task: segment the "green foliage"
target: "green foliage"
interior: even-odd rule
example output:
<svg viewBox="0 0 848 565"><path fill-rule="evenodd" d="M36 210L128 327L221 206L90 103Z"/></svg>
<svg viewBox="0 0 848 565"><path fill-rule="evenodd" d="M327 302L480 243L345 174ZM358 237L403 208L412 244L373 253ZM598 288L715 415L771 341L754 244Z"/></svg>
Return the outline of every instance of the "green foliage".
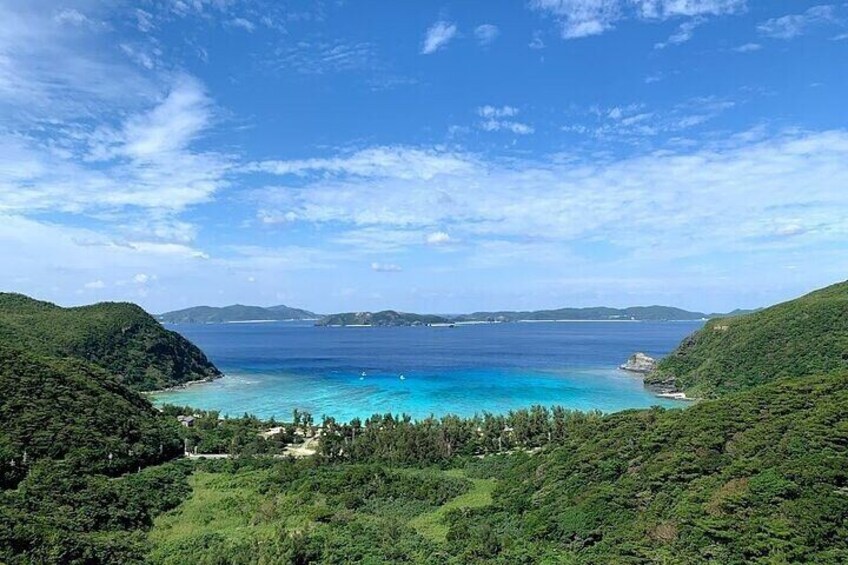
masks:
<svg viewBox="0 0 848 565"><path fill-rule="evenodd" d="M848 558L848 374L784 380L680 410L634 410L601 417L564 417L567 424L539 450L443 460L455 468L446 471L422 470L416 442L442 425L435 421L377 426L357 458L371 463L346 463L344 458L293 462L249 460L208 463L215 474L198 476L192 500L158 521L153 535L155 562L178 563L197 553L200 563L395 563L775 563L844 563ZM471 420L448 424L464 428L478 425ZM368 437L367 424L360 426L358 438ZM366 456L366 444L377 450Z"/></svg>
<svg viewBox="0 0 848 565"><path fill-rule="evenodd" d="M605 416L539 407L466 419L450 416L420 420L384 415L342 424L324 417L318 457L300 460L245 456L267 454L258 433L271 424L249 416L221 420L215 412L198 412L196 427L178 429L175 416L192 410L167 406L161 415L102 368L53 348L68 341L58 329L47 345L36 340L40 330L14 334L17 301L38 326L42 309L53 317L55 306L3 294L0 357L0 477L0 563L466 563L700 563L743 564L802 563L839 564L848 562L848 371L845 367L847 282L738 320L713 321L670 359L665 368L687 368L678 377L693 390L723 396L680 410L632 410ZM185 439L215 451L229 447L238 459L169 463L124 476L117 475L172 456ZM293 426L284 426L283 442L293 438L296 426L310 427L311 416L297 412ZM119 343L111 313L101 330L106 344ZM115 356L135 350L122 344ZM816 371L836 369L823 377Z"/></svg>
<svg viewBox="0 0 848 565"><path fill-rule="evenodd" d="M31 352L54 357L72 357L87 361L107 371L128 386L137 390L152 390L180 384L190 381L216 377L221 374L199 349L177 333L166 330L153 318L136 305L125 303L104 303L74 308L62 308L50 303L38 301L19 294L0 293L0 342Z"/></svg>
<svg viewBox="0 0 848 565"><path fill-rule="evenodd" d="M243 460L234 470L232 462L207 464L210 472L197 473L192 477L193 495L184 505L158 518L149 538L155 546L151 556L152 563L357 563L388 563L392 562L439 563L435 556L443 549L420 536L410 524L418 516L427 516L454 500L461 499L472 485L463 477L434 470L392 470L380 465L348 465L316 466L310 461L277 461L272 463L256 460L254 464Z"/></svg>
<svg viewBox="0 0 848 565"><path fill-rule="evenodd" d="M76 359L54 359L35 356L0 344L0 423L0 486L14 484L24 476L28 467L40 459L65 460L70 466L88 472L116 474L168 459L181 452L182 447L175 422L166 421L143 397L123 386L101 369Z"/></svg>
<svg viewBox="0 0 848 565"><path fill-rule="evenodd" d="M223 417L216 411L207 411L164 404L160 409L164 415L176 421L178 416L189 416L193 418L191 426L179 426L179 434L187 451L198 454L227 454L235 456L278 455L284 454L289 445L303 442L303 438L295 434L296 426L279 424L273 420L263 421L254 416L246 414L239 418ZM269 430L277 432L272 434Z"/></svg>
<svg viewBox="0 0 848 565"><path fill-rule="evenodd" d="M518 562L528 553L557 562L561 553L574 563L668 562L673 563L844 563L848 557L848 374L785 380L681 410L628 411L589 422L543 452L508 465L502 461L489 469L499 481L491 507L452 516L448 538L455 555L468 555L469 544L480 544L482 560Z"/></svg>
<svg viewBox="0 0 848 565"><path fill-rule="evenodd" d="M190 493L187 478L190 468L182 464L168 464L116 479L82 473L66 464L47 460L37 463L16 490L0 491L0 562L12 565L38 563L75 564L113 563L117 564L144 563L150 548L143 532L152 526L154 516L178 505Z"/></svg>
<svg viewBox="0 0 848 565"><path fill-rule="evenodd" d="M784 377L795 377L848 369L848 282L843 282L778 305L745 316L711 320L699 331L684 341L675 351L660 362L657 371L646 378L646 384L676 390L683 390L697 397L714 397L730 391L744 389Z"/></svg>

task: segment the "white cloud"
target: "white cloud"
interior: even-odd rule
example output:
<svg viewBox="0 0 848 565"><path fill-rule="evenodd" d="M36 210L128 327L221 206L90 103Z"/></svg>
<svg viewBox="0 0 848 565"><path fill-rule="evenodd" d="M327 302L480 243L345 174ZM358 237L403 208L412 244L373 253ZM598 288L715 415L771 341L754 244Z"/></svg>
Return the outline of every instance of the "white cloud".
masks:
<svg viewBox="0 0 848 565"><path fill-rule="evenodd" d="M458 30L455 24L445 21L439 21L430 27L427 31L421 49L421 54L431 54L445 47L456 35Z"/></svg>
<svg viewBox="0 0 848 565"><path fill-rule="evenodd" d="M545 46L542 34L540 31L535 31L532 36L530 43L528 45L529 48L538 50L540 49L544 49Z"/></svg>
<svg viewBox="0 0 848 565"><path fill-rule="evenodd" d="M509 106L497 107L486 105L477 109L477 113L483 120L479 125L483 130L492 132L497 131L509 131L518 135L526 135L534 132L534 128L530 125L513 120L505 119L517 116L519 112L517 108Z"/></svg>
<svg viewBox="0 0 848 565"><path fill-rule="evenodd" d="M38 2L14 4L0 3L0 117L8 127L32 128L36 120L65 120L110 112L115 104L120 104L126 110L148 102L156 92L156 83L132 66L120 63L110 56L115 40L108 35L110 27L103 25L94 25L91 19L77 10L67 9L53 13Z"/></svg>
<svg viewBox="0 0 848 565"><path fill-rule="evenodd" d="M227 24L232 27L239 28L250 33L251 33L255 30L256 26L254 23L247 19L242 17L237 17L228 21Z"/></svg>
<svg viewBox="0 0 848 565"><path fill-rule="evenodd" d="M500 31L498 27L492 24L482 24L475 28L475 36L480 46L487 46L494 42L500 34Z"/></svg>
<svg viewBox="0 0 848 565"><path fill-rule="evenodd" d="M373 44L366 42L351 43L340 41L326 41L320 40L312 41L304 40L291 45L287 45L274 49L270 65L277 68L292 69L299 73L306 75L318 75L332 73L371 70L379 69L382 65L378 58Z"/></svg>
<svg viewBox="0 0 848 565"><path fill-rule="evenodd" d="M793 14L767 20L758 25L757 29L762 35L774 38L788 40L802 35L813 28L836 23L838 22L833 6L825 5L810 7L801 14Z"/></svg>
<svg viewBox="0 0 848 565"><path fill-rule="evenodd" d="M371 269L376 272L384 272L388 273L401 272L403 269L398 264L387 263L371 262Z"/></svg>
<svg viewBox="0 0 848 565"><path fill-rule="evenodd" d="M484 162L473 156L451 155L451 159L466 159L467 166L425 179L407 176L319 178L305 184L272 190L263 195L265 208L281 207L279 213L294 212L300 222L412 233L442 225L445 233L459 234L466 247L496 241L559 242L560 246L584 239L600 240L634 254L653 252L658 257L696 256L705 253L749 252L770 246L834 242L848 235L848 225L842 212L848 205L848 131L786 133L756 142L734 142L677 152L665 151L619 160L564 160ZM784 223L816 227L781 243L770 240ZM395 249L416 244L400 241ZM762 217L773 220L774 224L761 224Z"/></svg>
<svg viewBox="0 0 848 565"><path fill-rule="evenodd" d="M136 9L134 13L136 18L137 27L140 32L145 33L152 31L154 28L153 16L151 13L141 9Z"/></svg>
<svg viewBox="0 0 848 565"><path fill-rule="evenodd" d="M666 41L655 44L655 49L663 49L670 45L676 45L684 43L690 40L693 36L695 29L705 21L703 18L694 18L681 24L680 25L675 33L670 36Z"/></svg>
<svg viewBox="0 0 848 565"><path fill-rule="evenodd" d="M81 25L89 23L90 21L84 14L74 9L63 9L54 16L54 21L60 24Z"/></svg>
<svg viewBox="0 0 848 565"><path fill-rule="evenodd" d="M520 112L517 108L509 106L504 106L499 108L489 105L478 108L478 113L481 117L488 118L499 118L516 116Z"/></svg>
<svg viewBox="0 0 848 565"><path fill-rule="evenodd" d="M706 123L737 105L734 101L713 97L697 97L663 110L651 110L644 105L637 103L609 108L591 107L588 112L591 119L582 123L570 123L562 128L563 131L583 134L605 142L612 141L638 145L644 145L661 134L679 134L684 131Z"/></svg>
<svg viewBox="0 0 848 565"><path fill-rule="evenodd" d="M105 125L67 131L57 128L53 139L0 133L0 210L24 212L47 210L79 213L133 207L177 212L191 205L207 201L224 185L224 177L229 167L229 159L222 155L192 151L190 147L211 124L211 104L197 80L180 76L165 96L151 110L130 115L119 127Z"/></svg>
<svg viewBox="0 0 848 565"><path fill-rule="evenodd" d="M740 12L745 8L746 0L531 0L530 8L551 15L558 20L563 38L570 39L598 35L614 28L617 22L631 18L647 20L664 20L679 17L713 16ZM681 30L679 38L691 35L691 31Z"/></svg>
<svg viewBox="0 0 848 565"><path fill-rule="evenodd" d="M338 157L287 161L265 161L248 164L244 170L270 173L278 175L291 175L304 176L315 173L346 175L431 179L436 175L467 170L471 165L464 159L459 158L449 152L421 149L415 149L381 146L358 151L352 154Z"/></svg>
<svg viewBox="0 0 848 565"><path fill-rule="evenodd" d="M746 43L733 48L733 51L740 53L745 53L757 51L763 47L757 43Z"/></svg>
<svg viewBox="0 0 848 565"><path fill-rule="evenodd" d="M105 283L101 280L97 279L99 280L95 280L85 283L84 286L85 289L101 289L106 287Z"/></svg>
<svg viewBox="0 0 848 565"><path fill-rule="evenodd" d="M428 234L426 238L426 242L430 245L443 245L451 242L451 238L449 234L443 231L437 231Z"/></svg>
<svg viewBox="0 0 848 565"><path fill-rule="evenodd" d="M187 258L198 259L208 259L209 255L201 251L192 248L184 244L153 242L131 242L127 244L133 249L152 255L168 255ZM141 282L137 280L134 282Z"/></svg>

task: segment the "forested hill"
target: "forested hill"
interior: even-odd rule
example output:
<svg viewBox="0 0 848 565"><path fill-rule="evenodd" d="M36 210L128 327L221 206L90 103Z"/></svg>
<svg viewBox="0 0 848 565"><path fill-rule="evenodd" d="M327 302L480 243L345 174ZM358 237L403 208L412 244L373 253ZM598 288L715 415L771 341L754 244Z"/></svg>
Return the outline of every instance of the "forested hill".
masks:
<svg viewBox="0 0 848 565"><path fill-rule="evenodd" d="M29 468L42 459L60 460L79 472L116 474L170 458L181 452L182 445L173 420L162 417L145 398L123 386L103 370L83 361L70 358L53 358L31 354L0 343L0 424L0 487L14 484L24 476Z"/></svg>
<svg viewBox="0 0 848 565"><path fill-rule="evenodd" d="M838 370L848 370L848 282L842 282L811 293L797 299L776 305L745 316L710 320L703 328L682 342L677 349L661 361L656 371L645 379L646 384L661 388L686 391L690 396L705 397L717 396L733 390L745 389L783 377L801 376Z"/></svg>
<svg viewBox="0 0 848 565"><path fill-rule="evenodd" d="M319 318L318 314L305 310L282 305L269 307L251 306L237 304L224 307L198 306L165 313L156 317L166 323L182 324L187 323L193 324L218 323L253 321L311 320Z"/></svg>
<svg viewBox="0 0 848 565"><path fill-rule="evenodd" d="M41 355L82 359L99 367L133 389L144 391L220 376L220 372L196 346L175 332L169 331L137 305L126 303L101 303L89 306L66 308L13 293L0 293L0 343Z"/></svg>
<svg viewBox="0 0 848 565"><path fill-rule="evenodd" d="M355 312L335 314L320 319L316 324L322 326L408 326L447 323L448 319L440 316L405 313L389 310L374 313L370 312Z"/></svg>

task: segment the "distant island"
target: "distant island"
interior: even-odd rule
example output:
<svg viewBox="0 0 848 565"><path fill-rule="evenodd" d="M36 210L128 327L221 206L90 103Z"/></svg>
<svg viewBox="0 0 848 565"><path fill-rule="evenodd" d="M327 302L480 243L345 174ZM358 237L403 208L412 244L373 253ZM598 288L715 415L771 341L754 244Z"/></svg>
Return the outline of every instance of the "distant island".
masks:
<svg viewBox="0 0 848 565"><path fill-rule="evenodd" d="M525 311L505 311L479 312L453 317L454 321L482 321L505 322L528 321L555 321L559 320L612 321L623 320L642 321L691 321L721 317L736 316L751 312L751 310L735 310L727 314L695 312L674 307L653 305L629 307L623 309L606 307L565 308L547 310Z"/></svg>
<svg viewBox="0 0 848 565"><path fill-rule="evenodd" d="M376 312L353 312L333 314L323 317L316 322L316 326L415 326L481 323L578 321L692 321L743 315L754 311L738 309L726 314L708 314L700 312L693 312L673 307L659 306L648 306L619 309L606 307L566 308L552 310L475 312L470 314L452 315L430 315L400 312L392 310Z"/></svg>
<svg viewBox="0 0 848 565"><path fill-rule="evenodd" d="M323 317L316 322L316 326L423 326L437 324L450 324L450 319L440 316L405 313L389 310L374 313L370 312L352 312L335 314Z"/></svg>
<svg viewBox="0 0 848 565"><path fill-rule="evenodd" d="M471 323L540 322L567 321L692 321L744 315L756 311L738 309L728 313L707 313L691 311L669 306L639 306L623 308L599 307L565 308L529 311L483 311L466 314L428 314L410 313L393 310L336 313L323 316L308 310L281 305L268 307L235 304L223 307L199 306L163 313L156 317L161 322L171 324L202 324L304 320L316 320L315 326L412 326L443 325Z"/></svg>
<svg viewBox="0 0 848 565"><path fill-rule="evenodd" d="M250 306L237 304L223 307L199 306L169 312L156 316L159 321L172 324L195 324L226 323L256 321L312 320L318 319L322 316L306 310L282 305L268 307Z"/></svg>

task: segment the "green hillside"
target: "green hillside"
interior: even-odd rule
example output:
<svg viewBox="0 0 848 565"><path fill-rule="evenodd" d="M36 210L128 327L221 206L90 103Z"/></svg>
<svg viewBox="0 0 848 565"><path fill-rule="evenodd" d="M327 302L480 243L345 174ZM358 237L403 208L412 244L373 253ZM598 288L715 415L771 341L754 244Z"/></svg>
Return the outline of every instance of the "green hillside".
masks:
<svg viewBox="0 0 848 565"><path fill-rule="evenodd" d="M449 418L419 422L375 416L367 422L333 428L321 445L326 457L316 462L267 461L214 462L193 478L193 494L184 504L158 519L151 533L153 563L179 564L191 559L212 563L417 563L429 564L506 563L594 564L599 563L735 564L844 563L848 560L848 374L783 380L680 410L633 410L606 416L535 410L510 416L511 455L485 454L494 447L486 421Z"/></svg>
<svg viewBox="0 0 848 565"><path fill-rule="evenodd" d="M153 390L191 381L217 377L221 374L199 349L177 333L164 329L156 320L137 305L126 303L105 303L73 308L63 308L47 302L38 301L20 294L0 293L0 342L28 351L49 356L67 356L85 360L105 370L128 386L137 390Z"/></svg>
<svg viewBox="0 0 848 565"><path fill-rule="evenodd" d="M81 360L40 357L0 344L0 423L0 474L3 484L14 483L24 475L29 467L42 459L62 460L73 467L92 472L115 474L168 459L181 452L182 444L173 420L162 417L145 398L123 386L103 370Z"/></svg>
<svg viewBox="0 0 848 565"><path fill-rule="evenodd" d="M126 305L99 305L84 309L68 309L5 294L0 360L0 563L229 563L409 563L720 564L725 565L810 563L836 565L848 562L848 370L845 366L846 283L747 316L710 322L705 330L688 339L671 359L691 350L699 355L698 370L722 363L751 379L707 381L716 397L682 409L631 410L608 415L538 407L465 419L449 416L418 421L386 414L342 424L325 416L315 457L297 460L274 457L285 445L266 446L259 432L278 424L249 418L221 424L215 413L201 416L195 428L177 428L174 407L161 414L102 368L50 348L67 339L64 326L47 324L63 311L87 318L78 328L94 327L103 343L114 344L113 357L132 356L136 341L119 337L133 330L102 311L136 312ZM180 438L196 434L195 442L241 455L230 460L162 462L181 452ZM22 328L27 315L40 330ZM13 338L30 346L9 345Z"/></svg>
<svg viewBox="0 0 848 565"><path fill-rule="evenodd" d="M783 377L800 376L848 369L848 282L843 282L814 292L799 298L743 316L710 320L702 329L685 340L675 351L660 362L657 371L646 378L646 384L668 390L683 390L695 397L710 397L768 382Z"/></svg>
<svg viewBox="0 0 848 565"><path fill-rule="evenodd" d="M237 305L222 307L198 306L161 314L156 318L167 323L181 324L188 323L193 324L238 322L258 320L268 321L317 319L319 316L312 312L283 305L268 307Z"/></svg>

